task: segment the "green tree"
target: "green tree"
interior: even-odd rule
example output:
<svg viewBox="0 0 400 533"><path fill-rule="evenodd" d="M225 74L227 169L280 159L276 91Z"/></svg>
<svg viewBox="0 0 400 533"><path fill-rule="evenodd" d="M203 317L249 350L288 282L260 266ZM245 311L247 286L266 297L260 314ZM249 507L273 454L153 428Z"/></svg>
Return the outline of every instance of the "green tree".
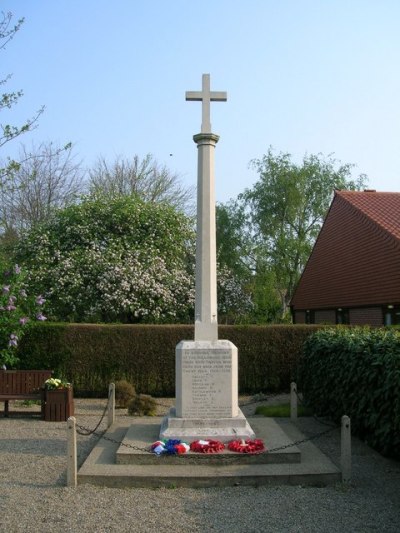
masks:
<svg viewBox="0 0 400 533"><path fill-rule="evenodd" d="M216 207L216 230L217 252L217 260L220 265L229 269L235 276L244 280L248 280L254 268L254 243L248 230L248 214L245 209L244 203L232 200L224 204L218 204Z"/></svg>
<svg viewBox="0 0 400 533"><path fill-rule="evenodd" d="M294 163L290 154L284 153L274 154L271 147L263 158L254 160L252 164L258 173L259 178L252 188L246 190L239 198L244 204L248 214L248 221L257 253L257 262L263 264L263 270L274 277L275 288L280 299L282 318L286 313L296 284L307 261L328 209L335 189L359 190L366 185L366 175L360 175L355 179L351 178L353 165L347 164L342 165L329 155L326 159L321 155L305 155L300 165Z"/></svg>
<svg viewBox="0 0 400 533"><path fill-rule="evenodd" d="M24 266L27 273L26 281L30 291L43 294L47 300L47 311L50 319L86 322L96 321L107 322L184 322L189 320L194 298L193 253L194 238L191 220L169 205L145 202L136 196L123 196L118 198L84 197L79 205L73 205L58 211L47 221L32 227L18 244L17 255L19 263Z"/></svg>
<svg viewBox="0 0 400 533"><path fill-rule="evenodd" d="M255 238L250 213L246 207L246 203L241 199L218 205L216 213L217 241L217 254L221 273L226 269L231 273L231 280L227 287L236 287L236 297L229 298L227 302L219 303L221 308L220 315L224 318L228 315L227 322L248 322L255 323L276 322L281 320L279 293L276 289L275 276L263 253L259 240ZM225 292L221 290L221 296L225 297Z"/></svg>
<svg viewBox="0 0 400 533"><path fill-rule="evenodd" d="M255 310L253 298L252 285L254 280L255 262L253 242L248 232L248 215L245 210L243 204L232 200L224 204L217 204L216 209L216 230L218 273L218 309L220 322L235 323L252 321Z"/></svg>

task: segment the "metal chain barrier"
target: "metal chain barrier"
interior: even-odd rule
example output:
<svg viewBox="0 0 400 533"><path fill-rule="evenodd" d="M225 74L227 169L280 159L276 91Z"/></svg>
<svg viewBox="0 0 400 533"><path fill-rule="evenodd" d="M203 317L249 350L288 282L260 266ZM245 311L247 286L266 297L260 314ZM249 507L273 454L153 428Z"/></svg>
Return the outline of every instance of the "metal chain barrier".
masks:
<svg viewBox="0 0 400 533"><path fill-rule="evenodd" d="M77 433L83 436L94 435L119 446L124 446L133 450L153 455L152 444L145 448L138 446L112 438L106 435L106 429L102 432L97 432L97 430L103 420L112 399L111 390L110 388L108 400L101 417L95 428L91 430L82 425L77 425L75 417L68 418L68 451L67 455L69 459L67 470L67 486L77 486L77 459L76 436ZM309 436L274 448L257 451L251 454L252 456L273 453L297 446L316 439L331 432L341 429L341 465L342 481L348 483L351 481L351 436L350 421L349 417L344 415L342 419L341 427L330 425L329 428ZM221 464L232 464L236 462L243 462L243 454L229 451L229 453L220 454L221 460ZM186 454L179 454L174 454L175 457L185 460ZM258 398L252 402L248 402L248 404L256 403L261 400ZM297 399L297 386L294 391ZM156 457L169 454L162 453Z"/></svg>
<svg viewBox="0 0 400 533"><path fill-rule="evenodd" d="M83 436L93 435L115 444L124 446L131 449L151 454L153 453L150 447L146 448L137 446L114 439L105 435L106 430L97 433L97 430L104 418L111 398L109 397L101 417L95 428L91 430L82 425L76 424L77 433ZM273 453L311 441L320 437L339 428L339 426L331 426L330 428L305 438L271 449L267 449L262 453ZM230 461L241 460L242 454L234 454L230 455L224 455L224 461ZM241 405L250 405L253 403L257 403L262 400L258 399ZM177 454L176 457L185 458L184 454ZM169 407L162 404L157 404L164 407Z"/></svg>
<svg viewBox="0 0 400 533"><path fill-rule="evenodd" d="M320 432L313 435L286 445L283 445L279 447L268 450L265 450L269 453L278 451L302 444L306 442L311 441L320 437L335 430L340 429L339 426L335 426Z"/></svg>
<svg viewBox="0 0 400 533"><path fill-rule="evenodd" d="M98 423L93 430L91 430L82 426L76 425L78 426L75 427L80 428L80 432L77 428L77 433L84 436L89 436L93 434L97 436L100 436L96 432L99 427L101 424L108 410L111 398L111 392L109 392L108 400L107 401L100 419ZM104 434L106 430L105 430L101 433Z"/></svg>
<svg viewBox="0 0 400 533"><path fill-rule="evenodd" d="M332 431L339 429L338 425L337 427L332 427L323 431L297 441L292 442L272 449L266 449L263 453L271 453L281 451L288 448L300 445L318 438ZM153 455L152 449L140 447L114 439L105 435L104 432L100 433L96 433L94 430L89 434L92 434L117 445L121 445L134 450L148 453ZM234 454L230 455L223 455L224 462L240 461L243 456L242 454ZM76 427L84 431L89 431L86 427L76 424ZM173 456L181 459L185 459L185 454L178 454ZM78 433L82 435L88 435L88 433L80 432ZM156 457L161 457L165 454L162 454Z"/></svg>
<svg viewBox="0 0 400 533"><path fill-rule="evenodd" d="M148 453L152 453L150 449L148 448L144 448L129 444L123 442L109 437L104 434L106 430L102 432L96 432L96 429L95 429L91 431L87 428L84 426L77 424L76 423L76 427L81 429L83 431L81 432L77 431L80 435L87 436L92 434L98 437L113 443L116 444L125 446L138 451L143 451ZM90 431L90 434L85 432Z"/></svg>
<svg viewBox="0 0 400 533"><path fill-rule="evenodd" d="M314 413L312 414L313 418L319 423L323 425L326 425L333 428L338 428L339 426L333 422L330 422L326 420L324 420L319 417ZM305 406L304 402L302 398L301 399L297 390L297 385L294 390L298 401L301 406L305 407Z"/></svg>

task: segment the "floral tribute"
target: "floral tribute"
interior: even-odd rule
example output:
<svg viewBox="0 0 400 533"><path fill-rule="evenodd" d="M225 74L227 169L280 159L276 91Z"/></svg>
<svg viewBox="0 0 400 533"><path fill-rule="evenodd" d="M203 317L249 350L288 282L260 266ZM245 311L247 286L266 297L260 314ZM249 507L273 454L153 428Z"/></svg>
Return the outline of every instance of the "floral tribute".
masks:
<svg viewBox="0 0 400 533"><path fill-rule="evenodd" d="M211 440L198 440L193 442L192 442L190 446L190 450L197 453L217 453L223 450L225 447L223 443L219 441Z"/></svg>
<svg viewBox="0 0 400 533"><path fill-rule="evenodd" d="M151 449L156 455L167 454L183 454L189 451L196 453L203 453L210 454L217 453L225 449L225 446L222 442L214 440L197 440L191 443L190 446L186 443L179 440L170 440L160 440L155 442L151 445ZM254 454L261 453L266 450L262 439L246 440L234 440L228 443L227 448L232 452L239 453Z"/></svg>
<svg viewBox="0 0 400 533"><path fill-rule="evenodd" d="M249 440L235 440L231 441L228 445L228 449L233 452L240 453L252 454L259 453L263 452L265 449L263 441L260 439L256 439L252 440L248 439Z"/></svg>
<svg viewBox="0 0 400 533"><path fill-rule="evenodd" d="M151 449L154 453L158 455L165 454L173 455L177 454L179 455L187 453L190 449L190 446L186 443L179 440L169 439L167 440L157 441L152 444Z"/></svg>

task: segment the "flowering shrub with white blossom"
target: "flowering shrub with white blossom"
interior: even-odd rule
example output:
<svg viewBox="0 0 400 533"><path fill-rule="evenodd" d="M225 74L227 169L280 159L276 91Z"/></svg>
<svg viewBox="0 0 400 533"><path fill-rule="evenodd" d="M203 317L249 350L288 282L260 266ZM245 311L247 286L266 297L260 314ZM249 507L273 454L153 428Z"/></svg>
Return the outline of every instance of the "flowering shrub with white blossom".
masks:
<svg viewBox="0 0 400 533"><path fill-rule="evenodd" d="M194 301L194 268L193 252L194 234L191 220L171 207L164 204L145 202L136 197L102 198L86 197L80 204L58 211L51 220L32 229L19 243L18 257L29 273L26 281L30 290L44 294L47 300L47 311L50 318L65 321L90 322L188 322Z"/></svg>
<svg viewBox="0 0 400 533"><path fill-rule="evenodd" d="M15 366L18 362L18 358L16 354L16 349L22 336L32 321L36 320L40 321L44 321L48 318L42 313L42 307L46 300L40 295L34 298L28 296L20 266L16 264L13 268L4 272L2 281L0 299L0 366L3 367Z"/></svg>
<svg viewBox="0 0 400 533"><path fill-rule="evenodd" d="M217 286L218 294L218 313L220 322L233 323L240 323L246 321L254 309L254 305L250 293L246 291L243 283L238 277L234 275L228 267L224 266L218 266L218 282Z"/></svg>

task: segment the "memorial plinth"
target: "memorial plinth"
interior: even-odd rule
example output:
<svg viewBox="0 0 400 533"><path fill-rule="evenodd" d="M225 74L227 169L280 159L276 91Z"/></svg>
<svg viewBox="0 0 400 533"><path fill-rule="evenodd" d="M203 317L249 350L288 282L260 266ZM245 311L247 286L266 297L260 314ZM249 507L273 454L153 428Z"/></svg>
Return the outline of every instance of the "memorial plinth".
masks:
<svg viewBox="0 0 400 533"><path fill-rule="evenodd" d="M181 341L176 348L176 416L186 418L232 418L238 416L238 388L237 384L238 366L237 348L229 341L222 340L213 342L205 341Z"/></svg>
<svg viewBox="0 0 400 533"><path fill-rule="evenodd" d="M236 346L226 339L216 341L181 341L176 348L176 405L163 420L160 433L160 438L169 438L191 441L201 439L211 439L226 442L231 440L240 439L254 438L254 433L238 406L238 355Z"/></svg>

